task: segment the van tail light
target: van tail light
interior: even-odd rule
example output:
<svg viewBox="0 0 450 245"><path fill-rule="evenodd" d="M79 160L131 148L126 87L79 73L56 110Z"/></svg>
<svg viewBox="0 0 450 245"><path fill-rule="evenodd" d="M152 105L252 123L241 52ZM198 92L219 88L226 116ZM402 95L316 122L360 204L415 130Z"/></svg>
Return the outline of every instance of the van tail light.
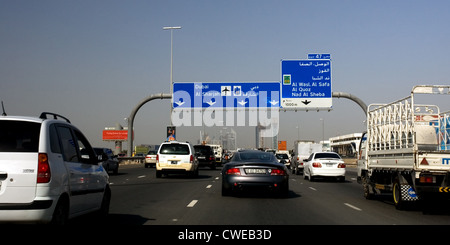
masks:
<svg viewBox="0 0 450 245"><path fill-rule="evenodd" d="M159 154L157 154L156 157L156 162L159 163Z"/></svg>
<svg viewBox="0 0 450 245"><path fill-rule="evenodd" d="M321 163L317 162L313 162L315 163L312 163L312 166L316 168L321 168L322 167Z"/></svg>
<svg viewBox="0 0 450 245"><path fill-rule="evenodd" d="M50 168L48 161L48 157L46 153L39 153L38 156L38 162L37 179L37 183L46 183L50 182L51 177L51 173Z"/></svg>
<svg viewBox="0 0 450 245"><path fill-rule="evenodd" d="M194 157L191 153L190 158L190 163L193 163L194 161Z"/></svg>

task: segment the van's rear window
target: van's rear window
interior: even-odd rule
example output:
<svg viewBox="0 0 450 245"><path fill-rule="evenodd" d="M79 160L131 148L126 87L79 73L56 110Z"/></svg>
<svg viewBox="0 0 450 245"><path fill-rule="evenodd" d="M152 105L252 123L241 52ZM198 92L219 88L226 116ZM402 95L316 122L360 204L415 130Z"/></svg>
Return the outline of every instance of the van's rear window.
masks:
<svg viewBox="0 0 450 245"><path fill-rule="evenodd" d="M163 154L167 154L182 155L186 155L190 154L189 146L184 144L177 144L174 143L170 144L164 144L161 146L160 153Z"/></svg>
<svg viewBox="0 0 450 245"><path fill-rule="evenodd" d="M40 129L41 123L18 121L0 120L0 152L38 152Z"/></svg>

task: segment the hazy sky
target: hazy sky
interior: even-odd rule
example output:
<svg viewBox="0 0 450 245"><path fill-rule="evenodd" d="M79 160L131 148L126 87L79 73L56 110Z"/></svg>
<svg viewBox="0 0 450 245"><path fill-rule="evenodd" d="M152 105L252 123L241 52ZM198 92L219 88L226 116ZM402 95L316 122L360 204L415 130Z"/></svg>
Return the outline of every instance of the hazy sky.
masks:
<svg viewBox="0 0 450 245"><path fill-rule="evenodd" d="M151 94L169 93L170 59L170 31L163 31L163 26L182 26L181 30L174 31L174 82L280 81L280 59L305 59L308 53L330 53L332 60L332 91L350 93L362 99L366 104L390 102L408 96L413 86L420 84L450 84L450 0L412 1L309 0L230 0L215 1L95 0L0 0L0 100L4 101L6 112L11 115L37 116L43 111L52 111L66 116L84 132L93 145L115 147L111 142L102 142L102 130L117 123L124 125L134 106ZM322 119L325 138L363 131L365 116L357 104L345 99L334 99L332 112L281 112L279 140L287 140L290 148L299 133L302 139L322 140ZM158 144L165 139L165 130L169 122L169 100L157 100L144 105L137 114L135 121L135 144ZM254 127L236 127L239 147L254 146L255 132ZM180 127L177 134L177 139L197 142L202 127ZM213 136L221 128L213 127L206 130Z"/></svg>

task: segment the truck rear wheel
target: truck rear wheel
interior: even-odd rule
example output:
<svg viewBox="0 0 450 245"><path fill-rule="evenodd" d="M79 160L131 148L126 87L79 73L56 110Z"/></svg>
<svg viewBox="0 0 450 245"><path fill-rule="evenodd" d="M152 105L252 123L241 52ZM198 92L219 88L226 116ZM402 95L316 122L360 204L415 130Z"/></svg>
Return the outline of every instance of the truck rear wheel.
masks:
<svg viewBox="0 0 450 245"><path fill-rule="evenodd" d="M397 178L394 182L392 192L393 190L393 198L394 204L396 208L396 209L400 210L404 208L405 202L403 199L401 189L400 181Z"/></svg>
<svg viewBox="0 0 450 245"><path fill-rule="evenodd" d="M371 192L370 188L372 188L370 184L367 176L365 174L362 178L362 182L364 194L364 197L368 200L374 199L374 195L376 195L372 192Z"/></svg>

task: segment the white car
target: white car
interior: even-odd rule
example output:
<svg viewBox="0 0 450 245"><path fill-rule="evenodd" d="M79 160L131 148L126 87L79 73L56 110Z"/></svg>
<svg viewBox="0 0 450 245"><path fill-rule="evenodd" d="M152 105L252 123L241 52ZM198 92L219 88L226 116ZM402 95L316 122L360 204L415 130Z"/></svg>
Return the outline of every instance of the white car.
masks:
<svg viewBox="0 0 450 245"><path fill-rule="evenodd" d="M96 211L104 217L108 214L111 195L108 175L102 167L101 160L95 153L85 136L65 118L59 115L51 113L42 113L40 117L0 116L0 222L52 223L59 224L65 224L69 218ZM47 115L51 115L52 119L47 119ZM65 120L56 119L61 118Z"/></svg>
<svg viewBox="0 0 450 245"><path fill-rule="evenodd" d="M345 180L346 166L344 162L340 156L336 153L332 152L313 152L310 156L305 162L304 171L304 178L313 181L315 177L336 177L339 181L344 182Z"/></svg>
<svg viewBox="0 0 450 245"><path fill-rule="evenodd" d="M161 144L158 150L156 161L156 177L159 178L164 174L166 175L172 173L182 174L186 174L192 176L198 176L198 169L199 165L195 152L194 148L189 142L168 141Z"/></svg>
<svg viewBox="0 0 450 245"><path fill-rule="evenodd" d="M157 151L153 150L150 150L145 157L145 168L151 167L152 165L155 166L156 164L156 157Z"/></svg>

